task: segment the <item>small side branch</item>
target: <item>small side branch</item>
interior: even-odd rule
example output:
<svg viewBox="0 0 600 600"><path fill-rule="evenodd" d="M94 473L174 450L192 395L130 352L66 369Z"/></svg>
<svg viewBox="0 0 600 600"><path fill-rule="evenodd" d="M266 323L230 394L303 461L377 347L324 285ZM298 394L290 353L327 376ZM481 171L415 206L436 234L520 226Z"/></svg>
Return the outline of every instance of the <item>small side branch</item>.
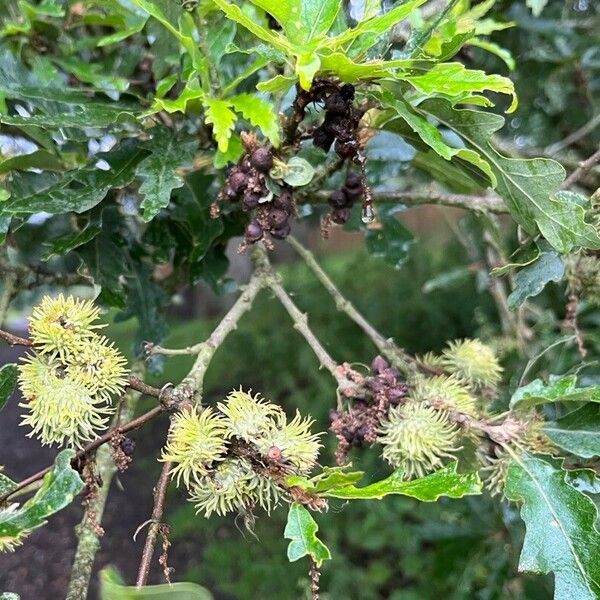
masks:
<svg viewBox="0 0 600 600"><path fill-rule="evenodd" d="M15 335L3 330L0 330L0 339L2 339L12 346L20 345L23 346L30 346L32 345L30 341L24 338Z"/></svg>
<svg viewBox="0 0 600 600"><path fill-rule="evenodd" d="M565 179L561 186L561 189L568 189L576 183L589 171L598 163L600 163L600 148L587 159L579 163L578 168Z"/></svg>
<svg viewBox="0 0 600 600"><path fill-rule="evenodd" d="M152 560L154 553L156 543L160 530L162 517L164 512L166 495L169 482L169 475L172 463L166 462L163 466L160 476L154 489L154 504L149 528L144 547L137 577L136 586L140 588L147 584Z"/></svg>
<svg viewBox="0 0 600 600"><path fill-rule="evenodd" d="M264 273L256 272L252 277L243 292L206 341L189 348L191 354L197 354L196 360L188 374L177 388L189 393L190 397L195 397L198 403L202 393L202 386L205 373L216 351L230 333L236 329L239 321L244 314L249 311L255 298L265 285L266 279Z"/></svg>
<svg viewBox="0 0 600 600"><path fill-rule="evenodd" d="M342 294L316 260L313 254L292 236L288 236L287 240L305 262L332 297L338 310L345 313L351 320L355 322L370 339L382 355L386 356L396 368L405 373L412 373L415 369L414 359L395 344L392 339L387 339L372 326L366 319Z"/></svg>
<svg viewBox="0 0 600 600"><path fill-rule="evenodd" d="M281 285L277 282L273 281L269 286L284 307L294 322L294 327L299 331L311 348L319 360L320 364L330 372L334 378L339 381L338 368L337 364L325 349L309 327L306 314L302 313Z"/></svg>
<svg viewBox="0 0 600 600"><path fill-rule="evenodd" d="M92 453L101 446L109 442L114 435L119 434L123 434L141 427L154 418L163 413L166 409L164 405L159 405L150 410L138 417L116 428L111 429L91 442L81 450L75 454L72 464L76 465L79 460ZM18 492L23 490L42 478L51 470L52 465L23 480L18 483L11 491L0 496L0 505L9 498Z"/></svg>
<svg viewBox="0 0 600 600"><path fill-rule="evenodd" d="M480 196L432 191L396 192L373 192L373 199L376 204L391 203L403 204L408 206L437 205L498 214L507 214L508 210L501 198L491 195ZM319 191L309 197L301 199L303 203L326 203L332 193L328 191Z"/></svg>

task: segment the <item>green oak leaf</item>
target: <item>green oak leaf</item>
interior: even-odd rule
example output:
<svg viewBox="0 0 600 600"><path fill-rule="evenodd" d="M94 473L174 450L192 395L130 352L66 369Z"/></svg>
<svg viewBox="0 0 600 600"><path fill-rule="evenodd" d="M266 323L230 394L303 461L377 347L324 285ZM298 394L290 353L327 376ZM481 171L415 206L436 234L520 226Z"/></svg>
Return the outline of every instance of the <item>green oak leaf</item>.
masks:
<svg viewBox="0 0 600 600"><path fill-rule="evenodd" d="M359 488L353 485L345 485L325 491L322 496L346 499L381 499L387 495L394 494L408 496L426 502L435 502L442 496L453 498L460 498L466 495L473 495L480 494L482 490L482 483L477 473L457 473L457 463L453 462L447 466L432 473L422 478L408 481L403 479L404 471L398 470L384 480Z"/></svg>
<svg viewBox="0 0 600 600"><path fill-rule="evenodd" d="M408 258L410 249L414 242L414 238L411 232L397 219L395 215L404 209L397 206L379 206L378 213L380 227L366 230L366 247L369 253L376 257L382 258L387 263L397 269L401 267Z"/></svg>
<svg viewBox="0 0 600 600"><path fill-rule="evenodd" d="M425 145L430 147L443 158L449 161L455 157L459 158L481 170L495 186L496 178L488 162L482 158L480 154L472 149L451 147L436 126L415 110L405 101L400 97L396 97L391 91L384 91L378 94L373 94L384 106L390 108L393 114L403 120ZM377 120L378 125L390 131L401 133L394 120L388 121L389 117L384 113Z"/></svg>
<svg viewBox="0 0 600 600"><path fill-rule="evenodd" d="M194 77L188 80L183 90L176 99L170 99L159 97L155 98L151 107L143 116L149 115L163 110L169 113L181 112L186 113L188 109L188 103L204 99L205 95L197 78Z"/></svg>
<svg viewBox="0 0 600 600"><path fill-rule="evenodd" d="M568 452L584 458L591 458L595 456L600 456L600 405L593 403L589 403L569 413L553 422L548 422L544 424L543 430L553 443Z"/></svg>
<svg viewBox="0 0 600 600"><path fill-rule="evenodd" d="M597 509L591 499L565 482L565 472L542 459L527 454L520 457L515 457L509 466L505 486L505 494L509 500L521 503L521 516L527 527L519 563L519 570L542 574L555 573L555 600L595 600L600 597L600 562L596 559L600 554L600 534L596 528Z"/></svg>
<svg viewBox="0 0 600 600"><path fill-rule="evenodd" d="M176 582L167 584L147 585L140 589L134 586L126 586L114 567L105 567L99 573L100 585L100 600L213 600L212 594L205 588L195 583L187 582Z"/></svg>
<svg viewBox="0 0 600 600"><path fill-rule="evenodd" d="M565 263L559 254L551 249L547 251L542 251L537 259L524 267L515 274L514 279L514 289L508 297L508 305L510 309L516 309L528 298L539 294L549 282L558 282L562 280L565 272Z"/></svg>
<svg viewBox="0 0 600 600"><path fill-rule="evenodd" d="M226 15L230 19L241 25L260 39L266 42L275 48L289 55L291 54L292 46L286 38L278 33L266 29L256 22L242 11L236 4L231 3L226 0L214 0L214 2ZM282 11L287 10L289 3L285 0L281 4L281 10L278 14L283 15ZM280 20L279 16L275 14L275 19Z"/></svg>
<svg viewBox="0 0 600 600"><path fill-rule="evenodd" d="M206 111L205 119L207 123L213 125L213 135L218 145L219 151L226 152L228 147L229 141L237 119L235 112L231 109L232 103L228 100L204 97L203 101Z"/></svg>
<svg viewBox="0 0 600 600"><path fill-rule="evenodd" d="M591 386L580 388L577 387L577 375L557 376L551 375L547 384L540 379L536 379L525 386L518 388L513 394L510 401L510 408L527 409L537 405L552 402L600 402L600 386Z"/></svg>
<svg viewBox="0 0 600 600"><path fill-rule="evenodd" d="M489 75L480 70L467 69L460 63L438 63L423 74L408 74L401 72L395 76L399 79L407 81L420 92L428 96L439 94L459 97L467 93L490 91L510 95L514 99L506 112L513 112L517 107L518 103L513 84L511 80L499 75Z"/></svg>
<svg viewBox="0 0 600 600"><path fill-rule="evenodd" d="M12 395L16 386L18 377L18 370L16 364L10 363L11 364L6 364L0 368L0 411L4 407L6 403Z"/></svg>
<svg viewBox="0 0 600 600"><path fill-rule="evenodd" d="M339 48L361 36L367 36L372 45L377 39L377 37L390 30L393 26L407 17L417 8L428 0L406 0L383 14L362 21L353 28L348 29L337 36L331 38L327 41L327 45L332 48ZM365 44L361 44L361 48L365 48Z"/></svg>
<svg viewBox="0 0 600 600"><path fill-rule="evenodd" d="M331 556L330 552L326 545L317 538L318 525L314 520L309 511L303 506L297 503L292 503L289 509L287 522L284 533L285 538L291 540L288 546L287 555L290 562L293 562L307 555L311 557L318 567L326 560L330 560Z"/></svg>
<svg viewBox="0 0 600 600"><path fill-rule="evenodd" d="M538 229L555 249L561 253L568 253L573 247L600 248L600 238L594 226L585 221L585 207L571 197L558 190L565 176L564 168L558 162L543 158L529 159L505 158L489 144L493 134L503 126L505 120L499 115L464 109L456 110L447 100L431 99L421 103L415 110L434 118L441 124L456 132L470 148L476 150L490 165L497 179L496 191L501 195L514 219L530 234L535 234Z"/></svg>
<svg viewBox="0 0 600 600"><path fill-rule="evenodd" d="M197 140L193 138L181 139L169 129L161 126L153 129L153 136L151 142L143 146L152 153L138 164L136 170L136 176L142 180L139 191L143 198L141 205L144 220L149 221L163 208L169 205L172 190L181 187L184 181L178 170L191 165L198 146Z"/></svg>
<svg viewBox="0 0 600 600"><path fill-rule="evenodd" d="M269 102L253 94L246 93L235 96L229 99L233 106L234 110L242 114L243 117L256 127L260 128L262 132L269 140L274 147L278 147L280 142L280 132L279 119L273 105Z"/></svg>
<svg viewBox="0 0 600 600"><path fill-rule="evenodd" d="M46 261L56 256L62 256L90 242L101 232L102 224L101 211L95 210L90 212L86 223L76 230L48 240L43 243L47 248L41 257L41 261Z"/></svg>
<svg viewBox="0 0 600 600"><path fill-rule="evenodd" d="M338 489L342 487L356 483L363 478L365 472L359 471L348 471L349 465L341 467L323 467L323 472L311 478L298 475L289 476L286 481L289 486L297 486L312 493L321 494L331 489Z"/></svg>
<svg viewBox="0 0 600 600"><path fill-rule="evenodd" d="M321 67L321 58L315 53L308 53L304 54L301 54L296 57L295 72L298 78L301 88L305 90L310 90L314 77Z"/></svg>
<svg viewBox="0 0 600 600"><path fill-rule="evenodd" d="M17 540L34 529L44 525L47 518L70 504L74 498L84 488L84 483L77 472L71 466L71 460L75 454L73 449L62 450L57 456L51 471L45 475L41 487L32 498L20 507L15 506L0 510L0 538Z"/></svg>
<svg viewBox="0 0 600 600"><path fill-rule="evenodd" d="M17 483L1 472L2 466L0 466L0 495L4 495L16 487Z"/></svg>
<svg viewBox="0 0 600 600"><path fill-rule="evenodd" d="M96 155L93 163L81 169L74 169L56 177L48 178L48 184L40 190L30 194L12 196L0 205L0 209L7 214L31 214L42 211L54 214L60 214L70 212L82 213L88 211L102 201L111 189L123 188L133 180L136 167L146 154L139 146L136 140L128 139L121 142L114 150ZM101 170L95 163L102 158L107 164L107 168Z"/></svg>

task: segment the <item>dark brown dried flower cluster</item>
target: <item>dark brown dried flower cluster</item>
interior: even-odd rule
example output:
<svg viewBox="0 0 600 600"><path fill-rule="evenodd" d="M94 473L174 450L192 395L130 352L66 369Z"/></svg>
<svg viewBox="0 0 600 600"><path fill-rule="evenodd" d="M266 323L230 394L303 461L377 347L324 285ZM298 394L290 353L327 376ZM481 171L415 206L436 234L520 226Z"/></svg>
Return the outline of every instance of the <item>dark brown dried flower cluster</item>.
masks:
<svg viewBox="0 0 600 600"><path fill-rule="evenodd" d="M364 379L364 388L368 393L370 397L353 398L350 408L342 411L334 410L330 411L330 430L337 436L338 444L335 454L336 462L341 465L347 462L347 456L351 448L376 443L380 422L387 414L390 408L399 404L408 395L408 386L401 378L400 373L395 369L381 356L376 356L371 365L372 375Z"/></svg>
<svg viewBox="0 0 600 600"><path fill-rule="evenodd" d="M276 239L284 239L290 232L289 218L297 214L291 187L285 184L278 185L278 190L275 194L267 185L267 177L274 163L274 156L271 147L257 146L255 138L250 134L242 137L247 152L229 172L227 180L212 211L214 217L219 216L218 201L225 200L235 203L240 202L243 211L252 212L252 218L246 227L243 242L239 250L243 251L247 246L262 240L268 243L265 233Z"/></svg>

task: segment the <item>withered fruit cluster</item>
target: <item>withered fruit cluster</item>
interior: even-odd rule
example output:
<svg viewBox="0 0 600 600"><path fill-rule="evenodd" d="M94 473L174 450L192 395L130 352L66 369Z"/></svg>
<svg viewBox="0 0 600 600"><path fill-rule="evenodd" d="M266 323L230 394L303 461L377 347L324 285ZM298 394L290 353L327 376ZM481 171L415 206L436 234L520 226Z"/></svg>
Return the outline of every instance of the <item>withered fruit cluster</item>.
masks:
<svg viewBox="0 0 600 600"><path fill-rule="evenodd" d="M354 107L355 89L351 84L345 84L340 87L334 82L327 80L317 80L309 92L303 92L303 102L324 102L325 112L323 123L314 130L312 137L314 146L328 152L333 144L335 152L342 158L355 158L359 150L359 144L357 138L357 129L364 112Z"/></svg>
<svg viewBox="0 0 600 600"><path fill-rule="evenodd" d="M219 199L225 199L234 203L240 202L242 209L253 214L252 219L246 227L241 251L247 246L262 240L266 241L265 234L275 239L285 239L290 233L290 217L296 216L296 207L293 199L292 188L284 183L277 185L275 193L267 187L268 174L274 163L273 151L270 147L258 146L253 136L247 135L242 137L246 148L246 153L240 160L238 164L230 169L227 180ZM215 216L219 212L212 210Z"/></svg>
<svg viewBox="0 0 600 600"><path fill-rule="evenodd" d="M380 424L393 406L397 406L408 393L408 385L402 379L398 370L394 368L381 356L377 356L372 362L371 367L372 375L364 379L364 387L368 393L368 397L358 398L353 399L350 407L344 411L334 410L330 411L330 429L336 435L338 443L335 455L337 464L345 464L350 448L373 444L377 441Z"/></svg>
<svg viewBox="0 0 600 600"><path fill-rule="evenodd" d="M344 224L350 219L354 202L362 198L363 194L363 186L362 177L358 174L350 172L346 177L345 182L341 189L334 191L330 196L328 201L331 208L329 219L334 223L340 225Z"/></svg>
<svg viewBox="0 0 600 600"><path fill-rule="evenodd" d="M161 460L174 463L171 473L179 483L184 483L197 510L208 517L213 513L224 514L231 512L248 515L258 506L268 513L283 499L288 499L285 477L290 474L308 474L316 464L320 446L319 435L310 432L313 421L310 417L302 418L299 413L290 421L279 406L239 389L230 393L224 402L218 404L218 411L211 408L194 408L183 411L174 417Z"/></svg>

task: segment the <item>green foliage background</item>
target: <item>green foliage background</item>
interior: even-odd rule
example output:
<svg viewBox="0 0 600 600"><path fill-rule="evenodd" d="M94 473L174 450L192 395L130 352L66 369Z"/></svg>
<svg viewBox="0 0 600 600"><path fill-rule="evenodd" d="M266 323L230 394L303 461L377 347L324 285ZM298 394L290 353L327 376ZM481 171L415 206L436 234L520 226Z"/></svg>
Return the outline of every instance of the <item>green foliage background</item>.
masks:
<svg viewBox="0 0 600 600"><path fill-rule="evenodd" d="M38 144L36 152L2 156L0 163L0 236L2 261L33 267L20 284L36 287L32 273L85 275L99 287L98 302L113 311L111 334L134 357L148 340L179 348L198 342L210 332L213 322L164 319L171 294L204 281L219 295L236 289L227 275L226 243L243 231L244 217L228 211L221 220L210 220L207 209L224 180L224 166L242 152L235 125L255 128L276 145L278 139L277 110L290 108L286 91L297 79L307 88L316 66L350 80L388 77L395 69L388 63L356 64L347 57L387 58L389 48L375 39L387 26L381 25L359 40L359 50L328 53L323 34L344 35L345 25L336 15L336 2L327 1L318 28L303 40L273 35L258 0L243 14L225 0L214 2L234 20L228 20L211 4L208 13L215 22L200 53L191 32L195 24L175 4L160 0L88 2L116 14L93 13L90 37L61 26L66 2L0 2L0 120L3 132L22 134ZM599 147L600 127L595 126L572 147L562 147L565 137L588 123L600 124L600 7L589 0L501 0L494 2L453 2L457 12L487 8L468 38L453 29L458 21L449 19L431 45L426 24L415 19L414 57L448 45L458 57L471 68L510 75L522 102L503 127L499 114L510 102L511 83L501 77L480 75L480 84L455 83L456 67L432 69L421 76L401 68L394 81L368 93L385 107L378 134L369 142L368 180L378 192L414 190L435 180L448 192L482 194L493 179L512 216L530 235L544 234L524 249L535 254L532 265L515 262L513 309L543 288L531 317L530 357L563 340L565 264L574 248L598 249L600 237L588 214L593 204L581 193L553 197L565 174L557 162L500 159L488 142L495 135L504 156L556 156L568 171ZM420 598L541 600L552 596L551 576L534 578L516 573L524 533L517 508L485 496L425 504L394 496L378 502L346 504L335 500L327 517L316 517L334 558L323 570L323 599L408 600ZM398 221L399 206L380 207L381 231L366 230L355 215L348 228L365 234L365 248L324 258L324 267L348 297L376 327L413 353L440 350L447 340L475 335L497 346L508 375L496 408L505 409L526 364L512 339L503 333L490 295L485 236L492 234L506 257L520 248L513 222L481 214L448 220L461 245L439 232L420 236ZM178 492L172 491L167 513L178 580L196 581L226 599L308 599L306 564L286 561L285 512L256 521L256 539L230 519L201 520ZM312 414L324 431L336 389L292 327L283 309L263 292L252 313L218 351L205 380L206 403L215 403L236 384L259 391L286 408ZM283 269L286 285L335 359L368 365L376 351L354 325L335 311L332 301L304 267L292 264ZM583 365L572 346L558 345L534 365L530 377L579 370L588 385L599 383L596 362L600 353L598 308L582 302L579 323L586 332L587 362ZM476 113L450 109L443 85L463 94L489 89L498 106ZM156 383L181 381L191 360L169 359L167 365L150 364ZM373 450L352 456L373 481L389 474ZM157 126L146 136L144 115L161 110L182 127ZM256 70L287 61L285 71L266 81L244 67L256 57ZM89 153L108 131L119 141L108 153ZM580 181L581 192L594 192L599 182L598 167ZM152 485L158 466L152 457L137 457ZM570 497L584 498L552 473L547 480ZM159 282L153 276L153 267L169 262L173 272ZM562 418L567 409L553 404L543 409L548 419ZM321 209L307 208L301 215L316 229ZM14 307L29 307L38 297L23 290ZM301 156L318 166L324 155L305 147ZM273 106L264 98L249 101L257 86L277 100ZM521 473L513 469L511 495L518 500ZM431 97L417 103L415 89L430 84ZM407 15L419 0L408 0L392 8ZM211 96L214 75L230 84ZM467 146L460 150L448 143L458 132ZM188 169L195 157L203 165L184 177L179 168ZM254 28L271 47L258 43L245 29ZM29 102L32 115L17 114L19 102ZM329 439L322 463L330 465L333 440ZM218 73L209 73L203 53L211 58ZM465 135L464 123L475 121L474 135ZM48 220L28 219L42 210L50 213ZM597 542L598 532L588 523L587 531ZM234 39L243 46L226 53ZM332 190L342 181L339 176L328 183ZM98 157L110 166L97 169Z"/></svg>

